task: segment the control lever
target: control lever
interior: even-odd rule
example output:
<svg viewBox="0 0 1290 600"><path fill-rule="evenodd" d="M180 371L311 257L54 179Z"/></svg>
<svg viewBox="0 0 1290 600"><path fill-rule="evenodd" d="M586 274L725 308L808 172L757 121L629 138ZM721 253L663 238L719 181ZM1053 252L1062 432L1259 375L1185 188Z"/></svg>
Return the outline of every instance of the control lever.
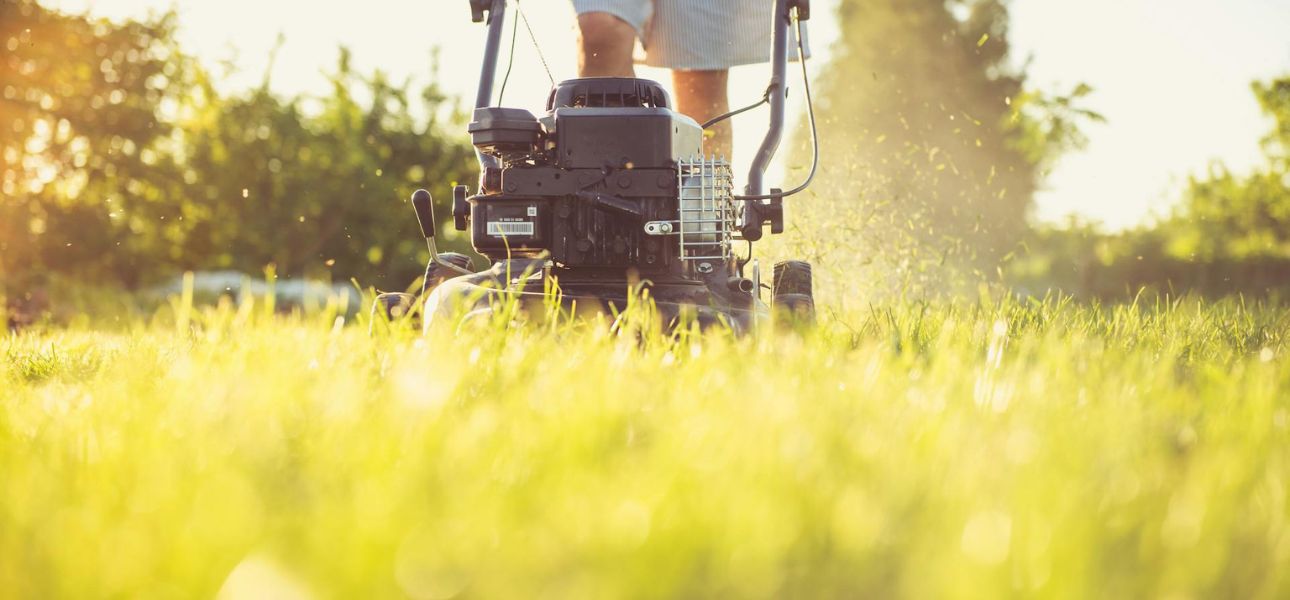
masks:
<svg viewBox="0 0 1290 600"><path fill-rule="evenodd" d="M763 227L769 223L772 234L781 234L784 230L783 200L778 195L783 192L777 188L772 188L769 200L764 201L756 200L746 200L744 206L744 222L740 230L743 239L751 241L759 241L763 236Z"/></svg>
<svg viewBox="0 0 1290 600"><path fill-rule="evenodd" d="M433 212L431 193L423 189L418 189L412 194L411 201L422 233L426 241L432 263L439 266L461 274L471 274L471 271L450 263L442 259L437 251L435 241L436 227Z"/></svg>

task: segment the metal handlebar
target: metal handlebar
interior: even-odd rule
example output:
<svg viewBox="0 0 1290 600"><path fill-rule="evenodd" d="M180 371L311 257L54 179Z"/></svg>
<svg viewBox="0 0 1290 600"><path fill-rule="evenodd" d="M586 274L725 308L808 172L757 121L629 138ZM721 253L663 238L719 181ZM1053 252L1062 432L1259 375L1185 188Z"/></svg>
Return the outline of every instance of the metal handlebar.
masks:
<svg viewBox="0 0 1290 600"><path fill-rule="evenodd" d="M750 168L745 189L745 196L759 196L763 194L765 173L777 150L783 135L785 113L787 60L789 47L788 38L792 12L796 10L798 21L810 19L810 0L775 0L772 36L772 75L767 91L770 113L769 127ZM470 0L473 22L486 22L488 30L475 107L481 108L491 106L494 81L501 43L506 9L506 0ZM497 159L477 150L477 159L481 168L481 179L489 167L501 167Z"/></svg>
<svg viewBox="0 0 1290 600"><path fill-rule="evenodd" d="M488 12L486 20L488 30L475 104L475 109L491 106L493 89L501 43L506 10L506 0L470 0L473 22L485 22L484 11ZM480 165L481 189L485 174L490 167L497 168L501 166L497 158L484 154L481 150L476 149L477 160Z"/></svg>
<svg viewBox="0 0 1290 600"><path fill-rule="evenodd" d="M763 194L765 173L781 141L784 125L788 44L788 35L790 20L790 4L804 0L775 0L772 39L772 75L767 91L770 107L770 123L766 134L750 168L745 188L745 195L758 196Z"/></svg>

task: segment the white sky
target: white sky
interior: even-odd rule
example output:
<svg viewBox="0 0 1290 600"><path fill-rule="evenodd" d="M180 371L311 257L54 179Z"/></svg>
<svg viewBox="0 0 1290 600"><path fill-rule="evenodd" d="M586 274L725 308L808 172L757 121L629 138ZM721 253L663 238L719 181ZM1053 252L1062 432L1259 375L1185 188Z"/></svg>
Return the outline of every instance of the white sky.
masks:
<svg viewBox="0 0 1290 600"><path fill-rule="evenodd" d="M1088 128L1090 147L1061 161L1037 199L1039 217L1049 221L1074 213L1115 228L1131 226L1168 209L1188 174L1202 172L1212 160L1221 160L1241 172L1259 161L1258 140L1269 127L1248 88L1250 81L1290 73L1290 0L1012 0L1012 41L1018 58L1032 57L1031 84L1046 90L1066 90L1082 80L1098 90L1086 103L1109 118L1109 123ZM111 17L138 16L174 5L180 13L181 44L211 65L230 58L240 71L224 83L231 88L258 84L279 32L286 36L271 77L275 88L284 92L327 92L324 71L334 66L338 45L349 45L360 72L380 68L398 79L413 75L418 83L428 81L430 48L441 48L440 85L470 102L476 84L484 29L469 22L468 0L42 0L48 6ZM523 0L523 5L556 79L575 76L573 15L567 0ZM508 104L539 111L550 84L521 26L515 69L507 90ZM811 36L815 52L810 71L818 76L838 31L829 18L837 0L816 0ZM756 99L764 88L765 67L741 67L732 76L732 104ZM756 112L736 120L736 146L754 148L764 119ZM640 75L668 82L665 72L643 70ZM737 163L744 164L751 150L735 154ZM790 102L790 116L801 114L802 106Z"/></svg>

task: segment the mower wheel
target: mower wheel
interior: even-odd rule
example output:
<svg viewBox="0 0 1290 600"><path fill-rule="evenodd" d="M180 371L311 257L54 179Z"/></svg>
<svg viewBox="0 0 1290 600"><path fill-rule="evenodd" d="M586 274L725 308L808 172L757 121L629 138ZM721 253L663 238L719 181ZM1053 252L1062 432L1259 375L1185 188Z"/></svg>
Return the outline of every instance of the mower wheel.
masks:
<svg viewBox="0 0 1290 600"><path fill-rule="evenodd" d="M382 327L405 323L416 324L416 318L413 313L416 307L416 296L405 293L381 293L375 299L371 310L369 332L374 332L378 322L383 323Z"/></svg>
<svg viewBox="0 0 1290 600"><path fill-rule="evenodd" d="M787 260L775 263L773 274L773 291L775 297L784 294L798 294L813 297L812 268L809 262L797 260Z"/></svg>
<svg viewBox="0 0 1290 600"><path fill-rule="evenodd" d="M432 261L428 265L425 273L426 287L427 292L448 279L461 275L461 273L444 267ZM469 256L453 252L444 252L439 255L441 259L448 263L466 270L472 270L473 265Z"/></svg>
<svg viewBox="0 0 1290 600"><path fill-rule="evenodd" d="M772 308L778 321L791 326L812 324L815 319L815 309L813 299L812 271L810 263L804 261L791 260L775 263L774 270Z"/></svg>
<svg viewBox="0 0 1290 600"><path fill-rule="evenodd" d="M811 325L815 320L815 308L812 296L801 294L781 294L774 297L772 308L778 324L787 325L791 327Z"/></svg>
<svg viewBox="0 0 1290 600"><path fill-rule="evenodd" d="M440 258L449 263L464 269L472 270L472 261L470 257L464 254L453 252L443 252L439 254Z"/></svg>

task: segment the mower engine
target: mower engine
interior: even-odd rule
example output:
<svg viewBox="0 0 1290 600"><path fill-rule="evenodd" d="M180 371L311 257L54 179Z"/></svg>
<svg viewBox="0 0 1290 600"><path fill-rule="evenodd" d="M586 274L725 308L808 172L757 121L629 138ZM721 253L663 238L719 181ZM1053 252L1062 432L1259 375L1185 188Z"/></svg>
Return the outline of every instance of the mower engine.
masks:
<svg viewBox="0 0 1290 600"><path fill-rule="evenodd" d="M473 196L464 184L453 188L453 214L456 230L469 231L474 249L493 263L490 269L472 273L468 256L436 252L431 195L422 189L411 196L431 257L422 288L426 323L438 315L488 310L501 295L532 305L546 305L554 288L565 307L623 309L643 285L660 315L671 322L686 313L702 324L721 323L742 332L769 316L770 307L759 299L762 287L758 261L751 259L751 242L760 239L767 224L775 234L783 231L782 198L802 190L810 180L792 191L762 190L762 179L782 135L789 22L808 15L807 0L774 0L772 80L761 103L770 106L770 126L754 160L743 196L734 195L731 166L724 158L702 155L703 126L674 110L667 92L657 82L633 78L585 78L562 81L551 92L541 119L527 110L492 106L492 91L506 6L505 0L470 0L475 20L488 22L488 38L470 134L480 162L479 188ZM813 314L810 265L800 260L776 263L772 303L796 314ZM414 313L414 297L407 294L382 294L373 308L391 316ZM749 241L749 253L741 258L734 252L737 241Z"/></svg>
<svg viewBox="0 0 1290 600"><path fill-rule="evenodd" d="M695 121L672 110L667 92L654 81L626 78L589 78L564 81L549 96L546 115L540 119L523 109L490 107L476 109L469 131L476 149L497 161L482 170L480 194L468 197L463 185L455 190L454 215L458 230L469 230L475 250L495 262L518 258L541 259L566 294L599 296L604 291L621 294L629 278L650 281L656 300L674 299L747 308L753 304L756 281L741 277L732 247L739 224L730 165L724 160L701 156L702 129Z"/></svg>

